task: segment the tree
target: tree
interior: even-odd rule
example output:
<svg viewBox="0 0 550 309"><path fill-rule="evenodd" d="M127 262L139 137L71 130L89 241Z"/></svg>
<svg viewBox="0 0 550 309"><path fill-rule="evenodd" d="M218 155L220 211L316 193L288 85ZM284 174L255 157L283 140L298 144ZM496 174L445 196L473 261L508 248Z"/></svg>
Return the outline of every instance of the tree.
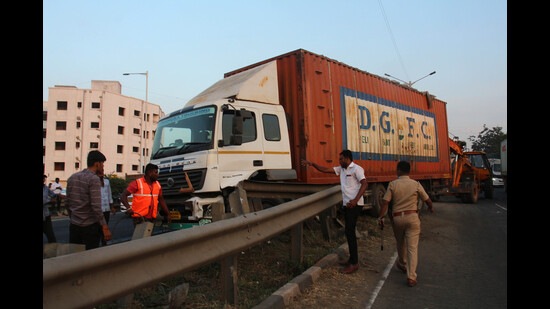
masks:
<svg viewBox="0 0 550 309"><path fill-rule="evenodd" d="M112 174L106 176L108 177L110 181L113 199L118 199L121 193L126 189L128 185L131 180L127 180L120 178L117 177L116 174L112 173Z"/></svg>
<svg viewBox="0 0 550 309"><path fill-rule="evenodd" d="M467 138L472 144L472 150L477 151L484 151L487 155L488 158L500 158L500 142L507 138L507 134L502 131L502 127L497 126L490 129L483 125L483 130L479 133L477 137L473 136L473 135Z"/></svg>

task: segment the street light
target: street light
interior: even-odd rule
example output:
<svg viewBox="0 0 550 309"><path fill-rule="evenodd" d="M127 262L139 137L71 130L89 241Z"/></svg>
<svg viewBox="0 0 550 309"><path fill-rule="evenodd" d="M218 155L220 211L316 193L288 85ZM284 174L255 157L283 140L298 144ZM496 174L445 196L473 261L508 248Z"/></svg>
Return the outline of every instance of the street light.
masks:
<svg viewBox="0 0 550 309"><path fill-rule="evenodd" d="M144 130L141 135L140 141L144 140L143 144L144 146L140 151L140 170L142 174L144 172L143 163L144 160L141 158L144 156L143 151L147 149L147 138L144 139L144 134L147 134L147 114L148 92L148 71L143 72L145 73L123 73L123 75L145 75L146 79L146 87L145 104L142 108L143 115L142 120L142 124L145 119L145 121Z"/></svg>
<svg viewBox="0 0 550 309"><path fill-rule="evenodd" d="M384 73L384 75L395 79L400 81L406 84L407 86L412 87L412 85L421 80L436 73L436 71L434 71L422 77L413 82L406 82L396 77L390 75L386 73Z"/></svg>

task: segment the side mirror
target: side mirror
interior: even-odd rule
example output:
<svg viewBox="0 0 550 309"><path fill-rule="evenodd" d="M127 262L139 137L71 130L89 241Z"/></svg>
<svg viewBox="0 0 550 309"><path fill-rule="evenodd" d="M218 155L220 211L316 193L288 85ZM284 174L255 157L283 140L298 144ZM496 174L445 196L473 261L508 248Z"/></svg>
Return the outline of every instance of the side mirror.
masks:
<svg viewBox="0 0 550 309"><path fill-rule="evenodd" d="M242 135L232 135L230 138L230 144L233 145L242 145Z"/></svg>
<svg viewBox="0 0 550 309"><path fill-rule="evenodd" d="M242 135L243 133L243 121L244 121L242 116L239 116L235 115L232 120L232 134L235 135Z"/></svg>

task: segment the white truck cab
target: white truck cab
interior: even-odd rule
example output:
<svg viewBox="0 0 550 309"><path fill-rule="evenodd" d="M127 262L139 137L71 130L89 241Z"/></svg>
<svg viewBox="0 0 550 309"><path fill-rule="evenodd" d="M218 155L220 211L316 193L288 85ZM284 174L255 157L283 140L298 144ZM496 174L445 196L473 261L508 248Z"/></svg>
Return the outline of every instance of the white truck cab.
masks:
<svg viewBox="0 0 550 309"><path fill-rule="evenodd" d="M184 108L171 113L159 121L155 134L152 150L151 163L159 165L159 180L173 220L211 220L212 206L227 207L227 196L240 181L254 178L262 180L293 179L297 175L291 168L290 144L286 118L284 108L279 104L276 63L270 62L219 81L189 101ZM186 182L186 174L190 182Z"/></svg>

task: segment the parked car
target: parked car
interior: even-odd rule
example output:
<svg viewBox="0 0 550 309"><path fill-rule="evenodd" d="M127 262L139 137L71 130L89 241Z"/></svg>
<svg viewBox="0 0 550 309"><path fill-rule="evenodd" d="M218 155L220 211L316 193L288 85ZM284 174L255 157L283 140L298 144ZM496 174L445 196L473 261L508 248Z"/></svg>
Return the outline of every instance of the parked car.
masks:
<svg viewBox="0 0 550 309"><path fill-rule="evenodd" d="M121 212L125 213L127 209L126 208L122 203L119 197L117 198L119 207ZM132 206L133 195L131 194L130 194L127 199L130 206ZM116 202L115 205L117 204Z"/></svg>
<svg viewBox="0 0 550 309"><path fill-rule="evenodd" d="M490 162L493 175L492 181L494 187L503 187L504 185L503 179L501 175L501 164L500 159L489 159Z"/></svg>

